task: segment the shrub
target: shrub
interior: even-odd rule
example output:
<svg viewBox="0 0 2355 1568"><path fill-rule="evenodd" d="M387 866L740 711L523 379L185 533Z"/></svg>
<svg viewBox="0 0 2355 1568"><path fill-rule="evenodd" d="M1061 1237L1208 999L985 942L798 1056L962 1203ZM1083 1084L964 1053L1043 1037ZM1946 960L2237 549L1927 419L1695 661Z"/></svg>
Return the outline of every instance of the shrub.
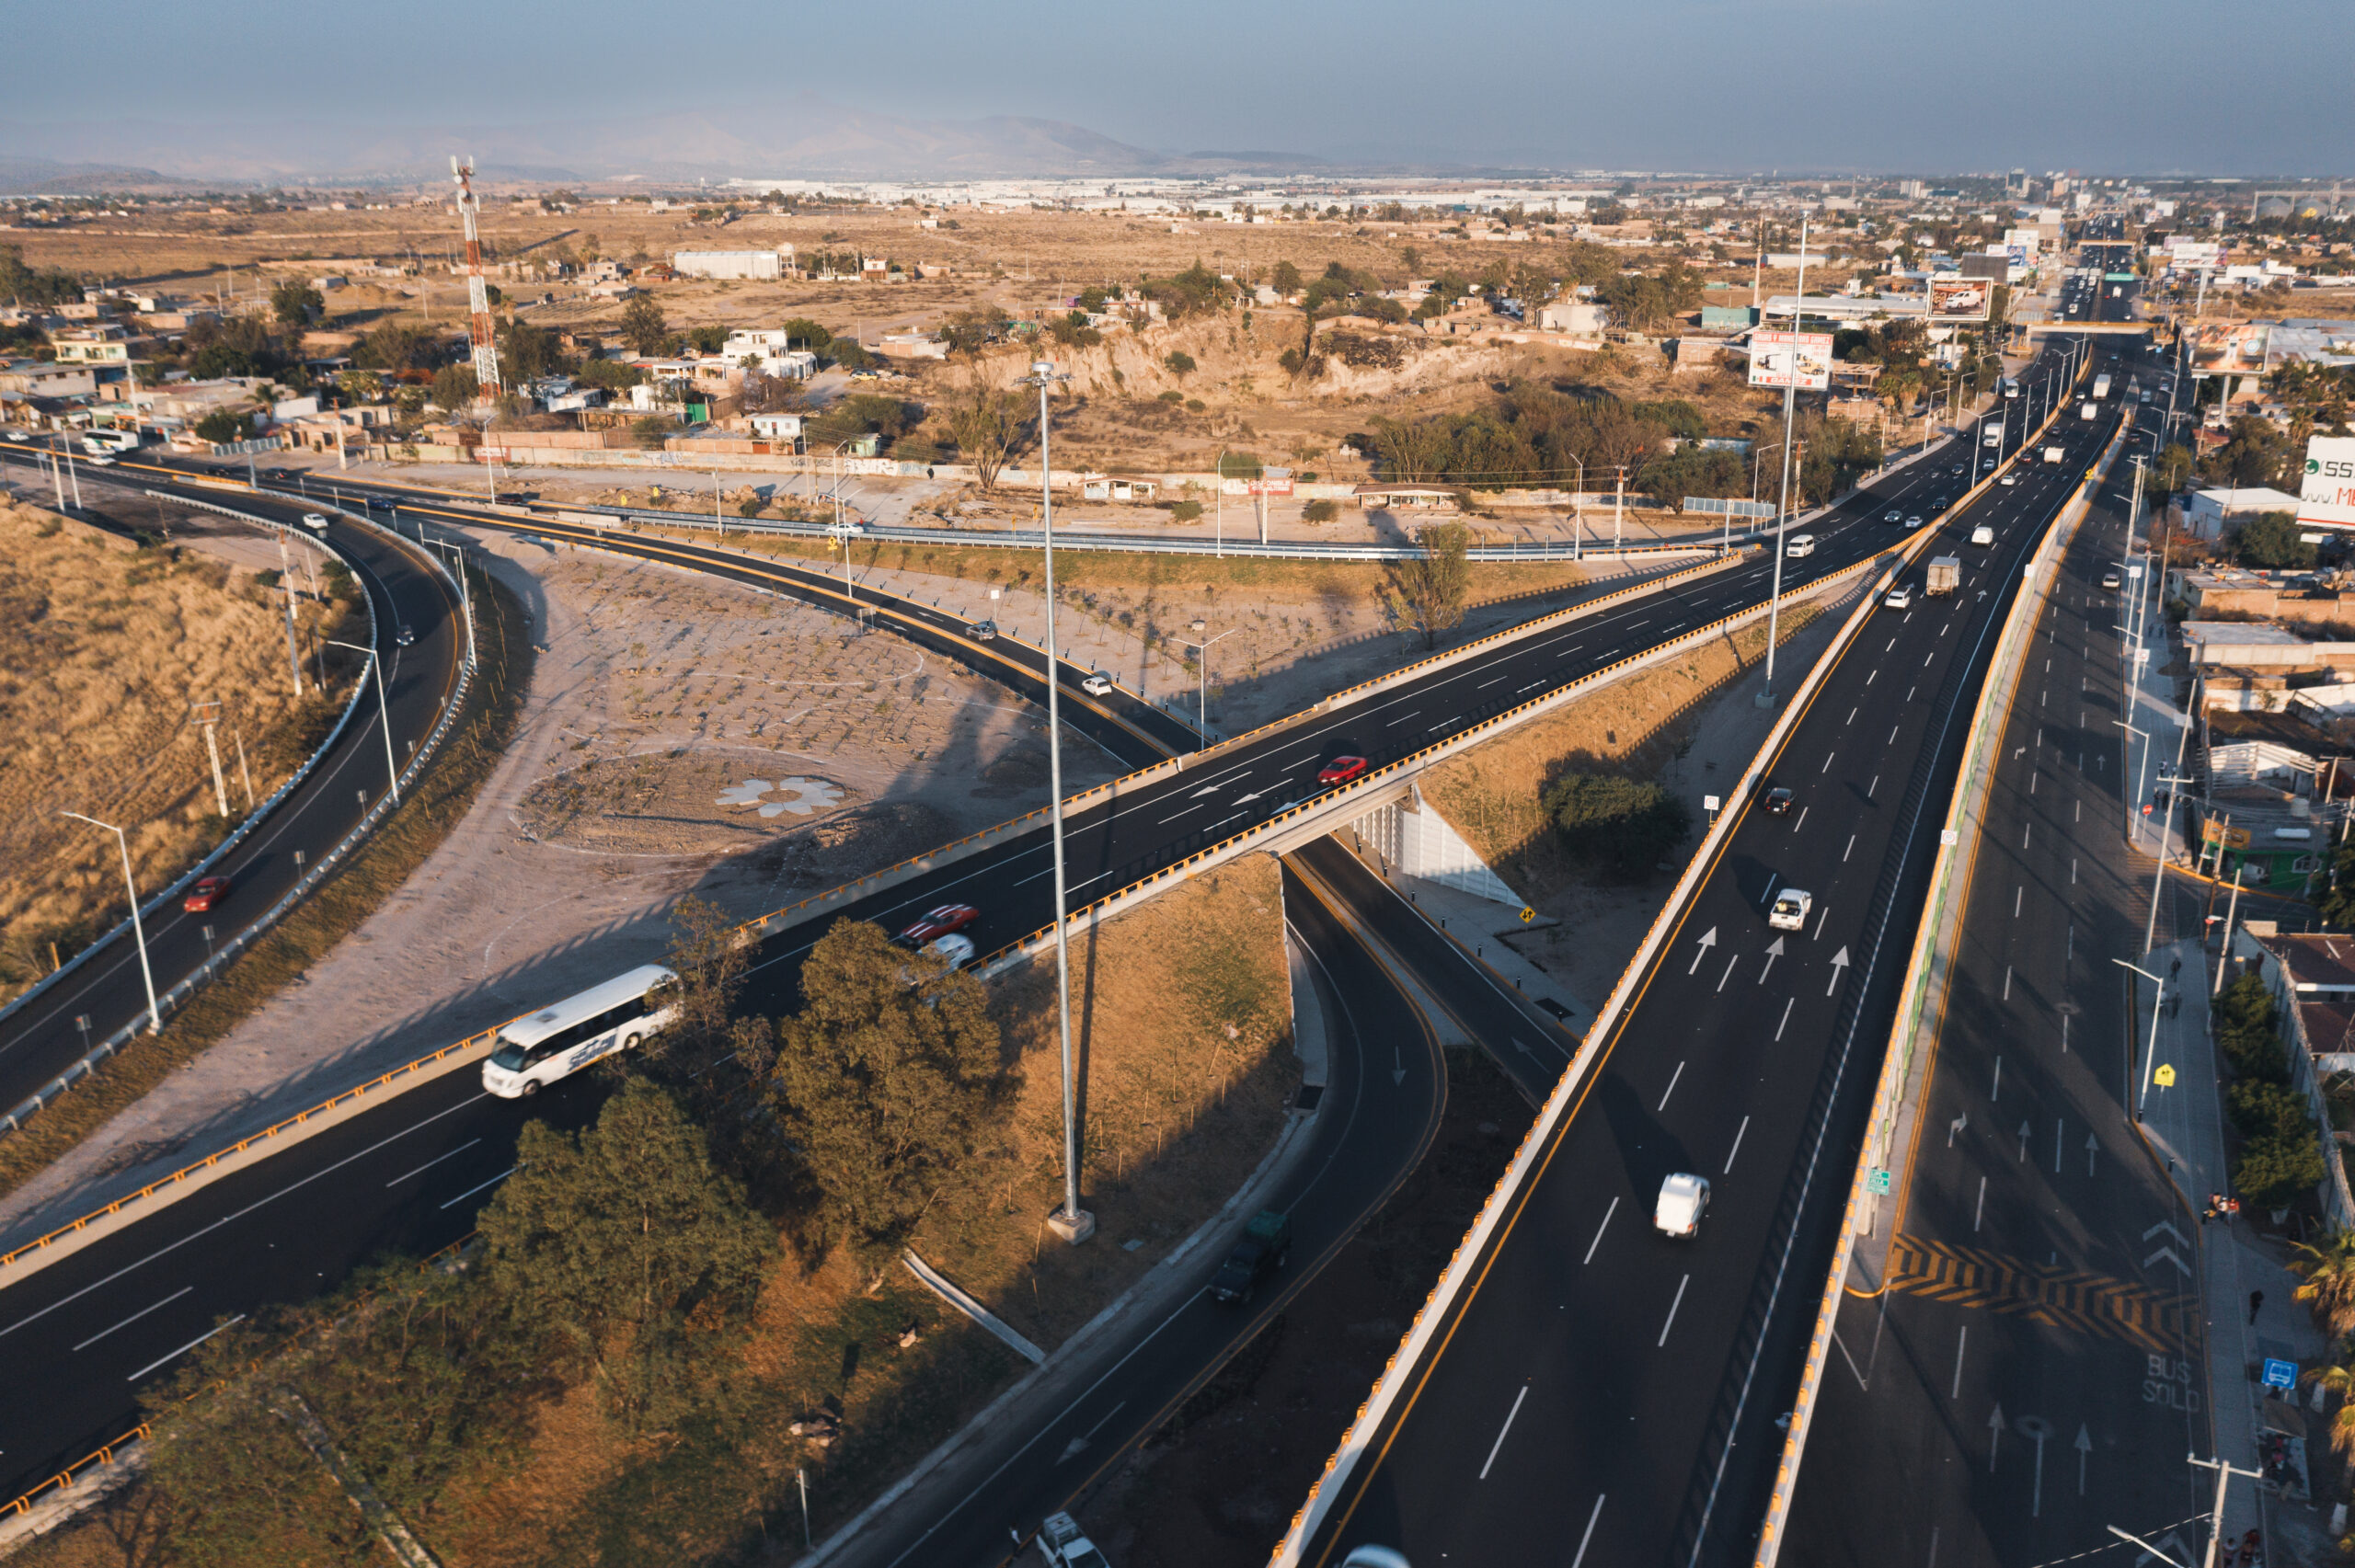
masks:
<svg viewBox="0 0 2355 1568"><path fill-rule="evenodd" d="M1338 503L1330 498L1320 498L1308 501L1302 509L1303 521L1312 524L1320 524L1332 521L1337 518L1338 511Z"/></svg>
<svg viewBox="0 0 2355 1568"><path fill-rule="evenodd" d="M1185 403L1185 406L1189 412L1200 413L1206 411L1206 404L1199 398L1188 398Z"/></svg>
<svg viewBox="0 0 2355 1568"><path fill-rule="evenodd" d="M217 409L199 419L194 431L200 439L215 443L226 443L246 440L249 432L246 418Z"/></svg>
<svg viewBox="0 0 2355 1568"><path fill-rule="evenodd" d="M2227 1091L2226 1104L2234 1123L2246 1137L2254 1139L2269 1136L2292 1137L2309 1132L2312 1125L2311 1110L2303 1094L2285 1085L2255 1079L2234 1083Z"/></svg>
<svg viewBox="0 0 2355 1568"><path fill-rule="evenodd" d="M1183 395L1174 389L1162 392L1157 396L1157 401L1175 406L1183 402Z"/></svg>
<svg viewBox="0 0 2355 1568"><path fill-rule="evenodd" d="M2300 1192L2318 1185L2326 1172L2315 1131L2310 1126L2295 1135L2256 1138L2245 1145L2233 1171L2234 1185L2243 1196L2262 1207L2286 1207Z"/></svg>
<svg viewBox="0 0 2355 1568"><path fill-rule="evenodd" d="M1203 513L1203 506L1200 501L1188 499L1172 503L1169 509L1172 521L1180 523L1197 521Z"/></svg>
<svg viewBox="0 0 2355 1568"><path fill-rule="evenodd" d="M2234 981L2216 999L2211 1011L2217 1041L2241 1077L2286 1082L2286 1057L2280 1044L2278 1030L2278 1003L2259 975L2249 972Z"/></svg>
<svg viewBox="0 0 2355 1568"><path fill-rule="evenodd" d="M1627 877L1643 875L1686 837L1690 827L1690 812L1683 799L1659 785L1608 774L1572 773L1547 787L1540 802L1567 847L1574 854Z"/></svg>
<svg viewBox="0 0 2355 1568"><path fill-rule="evenodd" d="M1181 375L1189 374L1197 368L1197 363L1192 357L1181 350L1173 350L1165 356L1164 363L1172 373Z"/></svg>

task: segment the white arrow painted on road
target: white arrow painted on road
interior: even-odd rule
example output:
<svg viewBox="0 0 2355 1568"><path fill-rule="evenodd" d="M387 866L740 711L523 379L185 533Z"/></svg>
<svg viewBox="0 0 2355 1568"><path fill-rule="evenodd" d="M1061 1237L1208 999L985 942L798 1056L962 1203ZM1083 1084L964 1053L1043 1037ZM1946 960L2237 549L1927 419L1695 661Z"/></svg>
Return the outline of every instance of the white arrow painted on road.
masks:
<svg viewBox="0 0 2355 1568"><path fill-rule="evenodd" d="M1766 961L1758 983L1763 984L1775 960L1785 953L1785 940L1778 936L1766 951Z"/></svg>
<svg viewBox="0 0 2355 1568"><path fill-rule="evenodd" d="M1851 963L1847 949L1844 944L1831 959L1833 973L1826 992L1827 998L1836 990L1844 970Z"/></svg>
<svg viewBox="0 0 2355 1568"><path fill-rule="evenodd" d="M1194 792L1189 798L1199 798L1215 792L1223 786L1223 784L1213 784L1201 790Z"/></svg>
<svg viewBox="0 0 2355 1568"><path fill-rule="evenodd" d="M1992 1413L1988 1423L1991 1433L1990 1469L1991 1474L1995 1470L2000 1443L2000 1437L2005 1423L1998 1402Z"/></svg>
<svg viewBox="0 0 2355 1568"><path fill-rule="evenodd" d="M1713 926L1698 939L1698 950L1691 967L1688 970L1688 976L1696 972L1699 964L1709 949L1717 943L1717 929Z"/></svg>
<svg viewBox="0 0 2355 1568"><path fill-rule="evenodd" d="M1262 789L1250 794L1235 797L1235 803L1239 804L1253 801L1270 792L1269 789Z"/></svg>
<svg viewBox="0 0 2355 1568"><path fill-rule="evenodd" d="M2086 1463L2093 1446L2086 1425L2081 1424L2080 1431L2073 1445L2080 1459L2079 1494L2085 1496L2086 1489Z"/></svg>
<svg viewBox="0 0 2355 1568"><path fill-rule="evenodd" d="M2020 1142L2019 1161L2024 1162L2028 1155L2031 1132L2030 1122L2024 1120L2020 1127L2018 1136Z"/></svg>
<svg viewBox="0 0 2355 1568"><path fill-rule="evenodd" d="M2184 1275L2188 1276L2191 1272L2181 1257L2177 1255L2172 1247L2163 1246L2144 1259L2142 1266L2147 1269L2162 1258L2171 1263Z"/></svg>
<svg viewBox="0 0 2355 1568"><path fill-rule="evenodd" d="M1394 1041L1394 1088L1402 1083L1406 1073L1403 1064L1403 1047Z"/></svg>
<svg viewBox="0 0 2355 1568"><path fill-rule="evenodd" d="M1958 1135L1968 1127L1968 1113L1959 1114L1949 1125L1949 1135L1947 1147L1952 1148Z"/></svg>
<svg viewBox="0 0 2355 1568"><path fill-rule="evenodd" d="M2096 1136L2089 1133L2085 1145L2087 1160L2087 1172L2089 1178L2095 1175L2096 1158L2098 1146Z"/></svg>
<svg viewBox="0 0 2355 1568"><path fill-rule="evenodd" d="M2167 1234L2178 1246L2188 1246L2188 1239L2169 1222L2163 1219L2143 1232L2141 1239L2146 1242L2162 1233Z"/></svg>

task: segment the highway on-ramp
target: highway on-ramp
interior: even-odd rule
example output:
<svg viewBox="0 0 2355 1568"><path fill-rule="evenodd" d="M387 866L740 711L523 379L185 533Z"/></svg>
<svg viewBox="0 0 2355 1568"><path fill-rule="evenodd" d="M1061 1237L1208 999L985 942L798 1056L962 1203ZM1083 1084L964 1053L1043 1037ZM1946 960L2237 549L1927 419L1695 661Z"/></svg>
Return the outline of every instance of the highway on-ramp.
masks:
<svg viewBox="0 0 2355 1568"><path fill-rule="evenodd" d="M1390 1546L1418 1563L1720 1564L1750 1560L1825 1266L1972 707L2024 564L2092 464L2113 424L2107 418L2060 434L2067 462L2024 464L2016 487L1990 487L1937 546L1963 556L1959 593L1874 611L1787 736L1765 782L1794 792L1787 813L1770 814L1760 799L1729 803L1742 813L1613 1027L1569 1089L1571 1099L1487 1241L1354 1461L1327 1480L1300 1559L1330 1564L1361 1545ZM1673 1240L1653 1227L1655 1199L1671 1173L1704 1176L1715 1195L1695 1237ZM1813 896L1801 930L1770 930L1764 917L1776 892L1795 887ZM1959 536L1978 523L1993 530L1993 544L1973 548Z"/></svg>
<svg viewBox="0 0 2355 1568"><path fill-rule="evenodd" d="M310 865L349 834L389 787L385 723L372 688L304 782L215 866L232 881L228 898L212 912L190 914L176 899L144 913L147 955L159 995L204 965L215 946L285 896ZM457 680L465 650L464 618L448 582L403 548L365 525L336 520L327 530L330 543L350 566L374 608L378 647L388 674L383 714L390 719L393 753L403 766L435 728ZM147 1006L136 946L127 930L0 1018L0 1113L20 1104L119 1028L144 1017ZM92 516L102 519L113 512L144 522L152 504L137 494L150 475L117 479L120 469L89 469L80 482ZM190 489L190 498L213 500L300 529L304 507L268 495L230 496ZM397 646L397 627L413 629L413 646Z"/></svg>

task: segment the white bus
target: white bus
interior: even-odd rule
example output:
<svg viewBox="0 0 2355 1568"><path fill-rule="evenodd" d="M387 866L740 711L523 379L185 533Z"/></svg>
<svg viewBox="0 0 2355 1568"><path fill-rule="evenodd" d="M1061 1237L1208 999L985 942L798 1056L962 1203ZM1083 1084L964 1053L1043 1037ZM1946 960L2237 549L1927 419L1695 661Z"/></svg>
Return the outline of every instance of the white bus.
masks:
<svg viewBox="0 0 2355 1568"><path fill-rule="evenodd" d="M665 967L648 964L501 1027L498 1045L482 1070L484 1090L501 1098L525 1097L616 1050L630 1050L670 1022L674 1010L657 1000L649 1004L649 993L677 977Z"/></svg>

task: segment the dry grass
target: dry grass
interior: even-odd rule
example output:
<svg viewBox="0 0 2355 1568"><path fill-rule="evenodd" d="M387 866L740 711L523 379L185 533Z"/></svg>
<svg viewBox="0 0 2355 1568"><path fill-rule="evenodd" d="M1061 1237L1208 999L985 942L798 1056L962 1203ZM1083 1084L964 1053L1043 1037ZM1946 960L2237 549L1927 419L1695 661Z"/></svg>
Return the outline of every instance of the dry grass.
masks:
<svg viewBox="0 0 2355 1568"><path fill-rule="evenodd" d="M1695 646L1682 657L1637 672L1448 760L1423 775L1423 789L1471 845L1524 895L1542 902L1580 878L1582 866L1564 853L1538 800L1545 787L1568 773L1614 773L1648 781L1680 753L1705 702L1763 656L1767 633L1763 620ZM1790 607L1780 619L1781 647L1798 635L1821 612L1815 601Z"/></svg>
<svg viewBox="0 0 2355 1568"><path fill-rule="evenodd" d="M339 693L298 704L289 689L282 603L255 578L177 549L148 549L23 504L0 504L0 744L12 764L0 778L0 999L16 994L128 913L119 857L110 835L58 815L68 808L129 826L134 876L144 890L167 883L223 839L248 798L263 799L293 773L339 706ZM219 739L231 813L220 815L202 729L191 719L190 704L207 700L223 704ZM306 600L298 604L298 635L332 635L347 606Z"/></svg>
<svg viewBox="0 0 2355 1568"><path fill-rule="evenodd" d="M344 866L168 1020L161 1036L143 1036L0 1145L0 1193L13 1189L97 1131L178 1068L195 1059L322 958L401 887L465 816L514 730L533 668L528 617L512 594L478 576L477 601L486 607L480 636L482 664L458 725L403 804Z"/></svg>

